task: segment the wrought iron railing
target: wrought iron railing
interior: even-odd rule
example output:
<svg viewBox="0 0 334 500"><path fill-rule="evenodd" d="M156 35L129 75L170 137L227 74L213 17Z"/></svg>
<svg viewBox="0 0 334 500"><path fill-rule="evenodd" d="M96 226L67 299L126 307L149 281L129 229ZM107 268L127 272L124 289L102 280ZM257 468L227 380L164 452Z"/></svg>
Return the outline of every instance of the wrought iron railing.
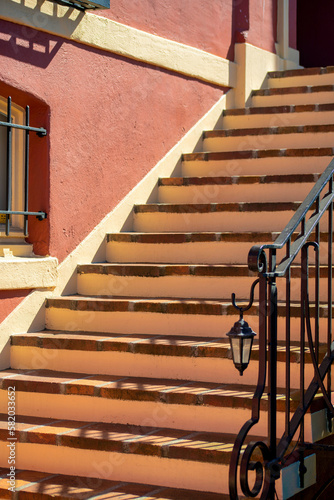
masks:
<svg viewBox="0 0 334 500"><path fill-rule="evenodd" d="M7 104L7 122L0 121L0 127L5 127L7 131L6 160L6 210L0 210L0 215L4 216L5 226L5 232L8 237L10 230L10 220L12 215L22 215L24 218L24 235L27 236L28 232L28 216L36 216L40 221L47 217L46 213L42 211L37 212L29 211L29 138L30 132L36 133L39 137L43 137L47 135L47 131L43 128L30 127L30 111L29 106L26 106L25 120L25 124L12 123L12 106L11 97L8 97ZM23 130L25 135L24 158L24 181L23 204L24 210L13 210L12 196L13 184L13 129ZM3 183L4 179L0 180Z"/></svg>
<svg viewBox="0 0 334 500"><path fill-rule="evenodd" d="M248 259L249 269L258 273L259 291L259 367L257 388L253 397L251 418L242 427L235 442L230 465L230 499L238 499L238 485L246 497L258 496L262 499L275 499L275 482L279 477L293 439L299 458L299 485L303 488L306 469L304 463L304 450L318 445L305 442L304 418L317 394L321 394L327 414L327 425L330 432L334 410L331 400L331 364L334 358L334 343L332 339L332 281L333 185L334 158L275 242L251 248ZM277 436L277 395L278 389L277 368L278 332L285 342L285 430L281 437ZM259 422L260 414L260 403L266 389L268 400L268 437L262 441L253 441L245 444L252 427ZM300 367L297 391L299 406L292 416L291 396L292 392L291 347L296 345L296 327L299 343ZM305 355L311 358L313 367L311 377L306 377ZM320 288L320 280L326 280L325 291ZM253 484L249 484L249 471L253 471ZM311 264L309 253L310 248L314 250ZM310 288L310 277L314 283ZM296 278L298 282L297 290L295 286ZM278 301L278 288L281 296Z"/></svg>

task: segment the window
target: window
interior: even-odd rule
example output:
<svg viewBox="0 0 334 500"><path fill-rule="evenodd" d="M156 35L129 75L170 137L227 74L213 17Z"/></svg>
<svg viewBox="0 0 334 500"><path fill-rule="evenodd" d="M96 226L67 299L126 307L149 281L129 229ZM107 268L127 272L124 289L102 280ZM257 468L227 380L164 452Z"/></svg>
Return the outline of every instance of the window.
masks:
<svg viewBox="0 0 334 500"><path fill-rule="evenodd" d="M34 189L34 180L37 168L38 178L43 177L43 153L47 148L45 137L47 133L45 129L30 126L30 109L27 105L25 109L13 102L9 98L0 97L0 269L0 290L14 290L55 287L57 278L57 259L45 256L48 252L44 242L46 233L35 227L44 225L35 219L42 220L46 218L46 213L29 211L28 201L38 210L41 205ZM24 106L27 101L32 105L33 113L33 118L38 123L42 114L36 108L33 99L14 91L15 95ZM32 216L29 221L29 236L33 233L32 240L33 246L25 241L28 231L28 216ZM31 178L29 183L29 156L31 156ZM33 161L36 157L36 146L40 145L37 149L38 161ZM32 154L28 155L30 145ZM31 196L29 201L29 189Z"/></svg>
<svg viewBox="0 0 334 500"><path fill-rule="evenodd" d="M47 217L45 212L32 212L28 210L29 186L29 134L32 132L40 136L46 136L46 130L42 128L36 128L29 125L30 116L29 107L27 106L25 111L20 106L13 104L9 96L7 100L0 96L0 237L7 236L15 237L16 236L28 235L28 215L33 215L42 220Z"/></svg>
<svg viewBox="0 0 334 500"><path fill-rule="evenodd" d="M24 211L24 184L25 180L24 169L24 131L12 128L12 178L11 187L12 211ZM0 210L5 212L8 208L8 204L7 189L8 185L7 164L7 127L0 125ZM25 121L25 112L23 108L13 103L11 105L11 120L13 124L20 125L24 125ZM13 214L10 219L11 235L22 234L24 227L24 221L22 216ZM0 96L0 122L7 122L8 100ZM0 236L5 236L5 230L6 216L0 213Z"/></svg>

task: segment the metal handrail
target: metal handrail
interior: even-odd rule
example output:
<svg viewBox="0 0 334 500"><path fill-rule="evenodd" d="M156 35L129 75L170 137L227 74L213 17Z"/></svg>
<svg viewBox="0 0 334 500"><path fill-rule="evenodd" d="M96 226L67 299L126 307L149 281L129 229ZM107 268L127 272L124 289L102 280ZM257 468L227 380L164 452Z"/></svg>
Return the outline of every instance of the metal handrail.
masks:
<svg viewBox="0 0 334 500"><path fill-rule="evenodd" d="M291 245L290 256L286 258L277 266L271 272L267 272L267 276L275 277L281 277L285 275L289 267L305 243L322 216L328 208L329 204L333 201L334 193L332 192L327 193L321 201L319 198L321 193L333 176L334 168L334 159L332 159L327 168L319 178L305 199L301 204L286 226L272 244L255 245L250 249L248 257L248 266L250 270L257 272L259 269L259 256L263 250L267 249L272 250L282 249L287 243L290 243L294 232L301 223L304 220L316 201L319 200L319 206L306 223L302 231Z"/></svg>
<svg viewBox="0 0 334 500"><path fill-rule="evenodd" d="M232 500L238 500L238 479L243 493L247 498L259 495L262 500L275 499L275 483L285 462L285 456L293 438L300 428L299 447L299 485L303 489L306 470L304 463L304 452L314 445L305 442L304 429L304 417L317 393L322 391L324 407L327 411L327 428L332 431L332 420L334 416L334 408L331 401L331 366L334 359L334 343L332 339L332 271L333 263L332 250L333 242L334 158L330 163L274 243L253 246L250 250L248 258L249 269L258 273L257 281L260 285L259 300L259 366L258 383L253 397L251 418L244 424L236 438L231 457L229 478L230 496ZM291 282L291 266L298 254L300 257L300 331L300 370L299 383L300 403L293 416L291 410L291 373L290 362L292 301ZM279 330L285 334L286 349L285 370L285 430L280 440L277 439L277 375L278 297L276 280L283 277L285 282L285 299L281 299L280 310L285 310L285 326ZM328 246L325 254L327 270L327 294L324 295L327 314L320 315L320 222L325 214L328 214ZM260 405L266 378L268 386L268 443L261 441L250 442L243 452L246 437L253 426L260 420ZM314 250L314 305L313 309L314 323L314 341L311 325L311 317L309 291L309 250L312 246ZM307 385L305 378L305 355L306 341L310 351L314 375L312 381ZM327 323L326 352L324 356L320 356L320 318ZM286 254L277 265L276 252L286 246ZM255 471L255 481L252 489L249 484L248 471ZM257 449L257 456L262 456L262 461L252 459ZM233 293L231 302L235 304L235 297ZM297 228L299 232L292 242Z"/></svg>

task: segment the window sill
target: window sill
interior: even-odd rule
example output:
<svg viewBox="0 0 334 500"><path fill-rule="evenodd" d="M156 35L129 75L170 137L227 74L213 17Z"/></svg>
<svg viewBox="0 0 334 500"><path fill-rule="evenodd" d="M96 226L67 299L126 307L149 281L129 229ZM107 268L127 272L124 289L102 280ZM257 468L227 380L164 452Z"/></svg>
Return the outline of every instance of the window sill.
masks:
<svg viewBox="0 0 334 500"><path fill-rule="evenodd" d="M40 257L36 256L24 257L9 255L4 257L0 257L0 289L3 290L26 289L43 288L54 288L57 283L58 269L58 262L56 258L52 257Z"/></svg>

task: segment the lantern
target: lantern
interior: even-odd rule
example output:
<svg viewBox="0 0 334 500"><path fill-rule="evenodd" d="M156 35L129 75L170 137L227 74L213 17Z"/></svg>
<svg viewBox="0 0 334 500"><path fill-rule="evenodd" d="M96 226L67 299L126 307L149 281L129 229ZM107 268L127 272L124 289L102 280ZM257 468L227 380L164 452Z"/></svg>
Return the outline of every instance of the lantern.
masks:
<svg viewBox="0 0 334 500"><path fill-rule="evenodd" d="M234 364L239 371L242 376L244 371L247 367L250 360L253 339L256 334L247 323L240 314L240 319L236 322L227 335L230 340L232 355Z"/></svg>

